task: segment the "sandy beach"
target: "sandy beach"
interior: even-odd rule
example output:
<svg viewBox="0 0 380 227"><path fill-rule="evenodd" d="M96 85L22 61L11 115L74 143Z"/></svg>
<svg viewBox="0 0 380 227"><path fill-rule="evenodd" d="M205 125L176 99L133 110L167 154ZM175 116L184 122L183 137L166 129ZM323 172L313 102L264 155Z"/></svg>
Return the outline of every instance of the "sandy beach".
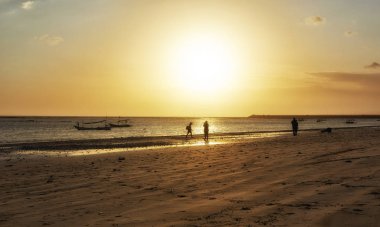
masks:
<svg viewBox="0 0 380 227"><path fill-rule="evenodd" d="M0 226L380 226L380 128L357 128L335 130L330 134L315 131L301 132L299 136L293 137L290 132L278 137L259 139L246 139L233 143L130 150L105 154L71 156L67 155L46 155L50 151L37 155L27 155L22 152L1 152L0 157L1 182L0 187Z"/></svg>

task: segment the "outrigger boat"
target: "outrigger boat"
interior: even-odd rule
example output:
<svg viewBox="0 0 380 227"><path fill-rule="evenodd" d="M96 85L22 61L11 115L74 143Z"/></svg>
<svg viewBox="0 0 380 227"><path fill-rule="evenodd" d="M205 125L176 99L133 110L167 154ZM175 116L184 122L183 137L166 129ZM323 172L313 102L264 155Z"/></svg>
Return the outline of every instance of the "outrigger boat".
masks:
<svg viewBox="0 0 380 227"><path fill-rule="evenodd" d="M82 123L82 125L85 124L92 124L103 123L104 121L105 125L104 126L92 127L87 127L81 126L79 122L78 121L76 125L73 126L78 130L111 130L112 127L108 125L107 125L105 120L101 120L103 121L92 122Z"/></svg>
<svg viewBox="0 0 380 227"><path fill-rule="evenodd" d="M74 127L78 130L111 130L111 127L110 126L96 127L85 127L74 125Z"/></svg>
<svg viewBox="0 0 380 227"><path fill-rule="evenodd" d="M130 127L133 125L128 124L128 122L127 124L128 120L118 120L116 124L110 123L109 124L110 127Z"/></svg>

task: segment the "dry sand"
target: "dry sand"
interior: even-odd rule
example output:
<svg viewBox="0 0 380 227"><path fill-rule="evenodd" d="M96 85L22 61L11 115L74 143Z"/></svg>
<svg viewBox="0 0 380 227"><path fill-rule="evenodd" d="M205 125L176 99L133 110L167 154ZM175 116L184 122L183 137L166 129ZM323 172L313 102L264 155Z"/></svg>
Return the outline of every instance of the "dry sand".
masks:
<svg viewBox="0 0 380 227"><path fill-rule="evenodd" d="M275 138L269 138L257 140L246 140L240 143L140 150L106 154L61 157L51 156L24 155L9 153L0 155L0 226L205 226L380 226L380 129L375 128L335 130L330 134L322 134L318 132L304 132L295 138L289 134Z"/></svg>

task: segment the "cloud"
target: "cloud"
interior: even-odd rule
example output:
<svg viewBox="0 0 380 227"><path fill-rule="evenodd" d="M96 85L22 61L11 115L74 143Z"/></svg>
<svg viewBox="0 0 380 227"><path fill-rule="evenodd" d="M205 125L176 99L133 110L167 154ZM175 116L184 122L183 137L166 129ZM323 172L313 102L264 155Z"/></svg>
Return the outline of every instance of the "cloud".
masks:
<svg viewBox="0 0 380 227"><path fill-rule="evenodd" d="M27 10L31 10L33 7L34 3L35 2L30 0L28 1L22 2L21 7L22 9Z"/></svg>
<svg viewBox="0 0 380 227"><path fill-rule="evenodd" d="M44 35L37 37L35 37L35 40L37 40L49 46L56 46L60 44L64 41L63 37L53 35L45 34Z"/></svg>
<svg viewBox="0 0 380 227"><path fill-rule="evenodd" d="M366 64L365 68L374 69L376 69L380 68L380 64L376 62L371 63L373 64L367 65Z"/></svg>
<svg viewBox="0 0 380 227"><path fill-rule="evenodd" d="M337 86L348 89L356 88L365 89L368 91L372 91L379 92L378 88L380 85L380 73L358 73L338 72L316 72L312 73L307 73L314 76L317 81L322 82L327 85L328 84L332 86Z"/></svg>
<svg viewBox="0 0 380 227"><path fill-rule="evenodd" d="M307 73L314 76L329 78L332 79L336 79L343 80L341 79L348 80L355 80L372 79L370 78L375 79L375 78L380 81L380 73L358 73L340 72L310 72L312 73Z"/></svg>
<svg viewBox="0 0 380 227"><path fill-rule="evenodd" d="M326 18L319 16L312 16L305 18L304 21L306 25L314 26L318 26L322 25L326 23Z"/></svg>
<svg viewBox="0 0 380 227"><path fill-rule="evenodd" d="M357 35L357 32L351 31L350 30L345 32L344 31L344 35L347 37L351 37Z"/></svg>
<svg viewBox="0 0 380 227"><path fill-rule="evenodd" d="M15 14L20 6L18 1L17 4L15 2L8 0L0 0L0 16L6 15L4 16L6 16Z"/></svg>

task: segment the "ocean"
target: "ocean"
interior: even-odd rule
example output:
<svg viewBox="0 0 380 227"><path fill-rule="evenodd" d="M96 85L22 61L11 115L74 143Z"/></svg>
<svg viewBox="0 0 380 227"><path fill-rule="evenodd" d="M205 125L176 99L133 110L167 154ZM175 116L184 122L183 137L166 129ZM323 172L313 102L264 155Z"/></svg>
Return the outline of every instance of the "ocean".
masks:
<svg viewBox="0 0 380 227"><path fill-rule="evenodd" d="M165 136L186 135L186 126L189 122L193 122L193 134L203 134L203 123L206 119L210 125L210 134L217 133L262 132L277 132L291 129L290 119L240 118L187 118L165 117L139 117L121 118L124 119L128 119L132 127L124 128L114 128L108 131L80 131L72 127L78 122L85 122L107 120L108 123L117 122L120 118L116 117L11 117L0 117L0 144L18 143L27 142L58 141L88 139L98 139L113 138ZM333 128L348 127L375 126L380 126L380 120L373 118L358 118L354 124L346 124L346 118L327 118L320 122L313 118L309 118L299 122L299 126L300 130L311 129L321 129L329 127ZM103 123L93 126L105 126Z"/></svg>

